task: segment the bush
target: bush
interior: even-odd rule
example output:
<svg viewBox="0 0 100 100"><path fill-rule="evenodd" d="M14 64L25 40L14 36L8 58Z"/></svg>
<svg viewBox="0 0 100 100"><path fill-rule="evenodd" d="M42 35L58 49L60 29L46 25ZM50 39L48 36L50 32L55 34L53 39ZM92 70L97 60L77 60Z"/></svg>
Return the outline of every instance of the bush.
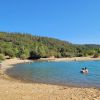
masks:
<svg viewBox="0 0 100 100"><path fill-rule="evenodd" d="M3 54L0 54L0 60L4 60L5 58Z"/></svg>
<svg viewBox="0 0 100 100"><path fill-rule="evenodd" d="M38 52L32 51L31 50L29 59L40 59L41 57Z"/></svg>
<svg viewBox="0 0 100 100"><path fill-rule="evenodd" d="M27 55L24 54L20 55L20 59L24 60L25 58L26 60L26 56Z"/></svg>
<svg viewBox="0 0 100 100"><path fill-rule="evenodd" d="M58 54L54 57L58 58L62 58L61 53L56 53Z"/></svg>
<svg viewBox="0 0 100 100"><path fill-rule="evenodd" d="M79 57L83 57L85 55L83 53L79 53L75 56Z"/></svg>
<svg viewBox="0 0 100 100"><path fill-rule="evenodd" d="M93 58L97 58L100 57L100 54L99 53L95 53L97 54L94 54Z"/></svg>
<svg viewBox="0 0 100 100"><path fill-rule="evenodd" d="M6 55L10 57L11 58L15 57L14 51L11 49L6 49L5 54Z"/></svg>

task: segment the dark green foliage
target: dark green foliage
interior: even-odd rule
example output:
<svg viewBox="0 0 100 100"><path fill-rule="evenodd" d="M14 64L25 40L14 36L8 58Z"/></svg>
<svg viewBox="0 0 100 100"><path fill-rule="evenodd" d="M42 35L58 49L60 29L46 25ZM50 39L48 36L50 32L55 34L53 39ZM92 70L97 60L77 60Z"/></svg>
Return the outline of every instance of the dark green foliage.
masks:
<svg viewBox="0 0 100 100"><path fill-rule="evenodd" d="M30 53L30 57L28 58L33 59L37 59L41 58L41 57L38 52L32 51Z"/></svg>
<svg viewBox="0 0 100 100"><path fill-rule="evenodd" d="M10 57L11 58L15 57L15 54L13 50L9 48L6 48L4 54L5 52L5 55Z"/></svg>
<svg viewBox="0 0 100 100"><path fill-rule="evenodd" d="M100 57L100 54L99 53L95 53L97 54L94 54L93 58L97 58Z"/></svg>
<svg viewBox="0 0 100 100"><path fill-rule="evenodd" d="M75 45L68 42L59 40L57 39L45 37L33 36L29 34L12 33L0 32L0 53L6 55L4 56L9 56L10 58L15 57L20 57L22 59L30 58L33 59L44 58L53 56L58 58L65 57L73 57L77 56L75 57L88 56L92 56L96 53L100 53L100 46L98 45Z"/></svg>

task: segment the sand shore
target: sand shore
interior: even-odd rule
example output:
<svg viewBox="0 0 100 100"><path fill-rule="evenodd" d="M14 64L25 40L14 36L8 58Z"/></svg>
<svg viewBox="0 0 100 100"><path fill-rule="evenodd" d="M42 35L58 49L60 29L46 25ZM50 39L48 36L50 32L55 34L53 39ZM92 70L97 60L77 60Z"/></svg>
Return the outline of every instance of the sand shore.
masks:
<svg viewBox="0 0 100 100"><path fill-rule="evenodd" d="M29 62L31 61L27 60L22 60L18 59L14 58L16 59L11 59L3 61L2 64L2 68L0 70L0 100L100 100L100 91L99 89L89 88L81 88L73 87L61 86L45 84L31 83L24 83L10 79L9 78L7 75L5 75L4 71L8 68L13 67L12 64L22 63ZM81 58L77 58L76 61L77 59L88 60L100 60L100 58L95 58L97 59L91 58L88 59L84 58L86 59ZM64 58L63 60L59 59L59 60L56 59L56 61L61 61L68 59L69 58ZM76 60L74 59L76 58L70 59L68 61L72 60Z"/></svg>
<svg viewBox="0 0 100 100"><path fill-rule="evenodd" d="M51 61L84 61L87 60L85 61L92 60L100 60L100 56L99 58L87 57L73 57L71 58L43 58L39 59L42 60L46 61L44 60Z"/></svg>

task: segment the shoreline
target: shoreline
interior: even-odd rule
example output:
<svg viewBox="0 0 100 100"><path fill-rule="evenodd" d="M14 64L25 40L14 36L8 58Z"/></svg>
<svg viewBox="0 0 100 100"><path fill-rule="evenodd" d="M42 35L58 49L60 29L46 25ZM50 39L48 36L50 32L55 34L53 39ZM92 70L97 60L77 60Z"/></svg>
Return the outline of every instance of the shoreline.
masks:
<svg viewBox="0 0 100 100"><path fill-rule="evenodd" d="M0 74L0 78L5 79L9 81L10 80L11 81L15 80L13 81L17 81L21 82L21 80L16 80L16 79L9 76L5 73L7 69L14 67L15 64L26 63L30 63L34 61L28 60L21 60L18 58L14 58L12 59L7 59L1 62Z"/></svg>
<svg viewBox="0 0 100 100"><path fill-rule="evenodd" d="M100 60L100 57L96 58L94 58L90 56L91 57L78 57L66 58L41 58L40 61L58 61L56 62L63 61L87 61L96 60Z"/></svg>
<svg viewBox="0 0 100 100"><path fill-rule="evenodd" d="M7 78L7 76L5 76L5 70L9 68L14 67L13 65L15 64L22 63L29 63L33 61L27 60L22 60L15 58L13 59L6 60L1 63L2 64L2 68L0 70L0 98L1 98L0 100L11 100L12 97L15 100L20 100L18 99L25 100L53 100L51 99L56 100L81 100L79 99L84 100L100 100L100 91L99 89L91 88L79 87L63 86L47 84L39 83L25 83ZM62 58L58 60L58 58L57 57L56 61L73 61L76 57L74 58L72 58L68 60L65 60L69 58ZM85 59L81 58L81 60L82 60L86 60L86 56ZM93 60L95 59L90 58L88 60ZM56 59L49 59L50 61L54 60L53 61ZM95 60L100 60L100 58L96 59ZM41 61L46 61L42 59ZM3 77L1 76L4 75ZM79 57L77 58L79 59ZM79 60L77 60L79 61L81 61ZM6 98L5 96L6 94Z"/></svg>

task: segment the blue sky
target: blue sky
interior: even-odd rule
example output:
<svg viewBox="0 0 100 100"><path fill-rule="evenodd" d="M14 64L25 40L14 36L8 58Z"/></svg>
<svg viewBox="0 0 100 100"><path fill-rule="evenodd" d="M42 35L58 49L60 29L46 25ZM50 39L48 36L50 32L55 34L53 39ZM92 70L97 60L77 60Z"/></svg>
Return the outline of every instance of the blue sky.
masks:
<svg viewBox="0 0 100 100"><path fill-rule="evenodd" d="M94 44L100 44L100 0L0 0L0 31L15 32L24 32L31 33L34 35L45 36L57 38L62 40L66 40L72 42L72 43L83 44L87 43Z"/></svg>

